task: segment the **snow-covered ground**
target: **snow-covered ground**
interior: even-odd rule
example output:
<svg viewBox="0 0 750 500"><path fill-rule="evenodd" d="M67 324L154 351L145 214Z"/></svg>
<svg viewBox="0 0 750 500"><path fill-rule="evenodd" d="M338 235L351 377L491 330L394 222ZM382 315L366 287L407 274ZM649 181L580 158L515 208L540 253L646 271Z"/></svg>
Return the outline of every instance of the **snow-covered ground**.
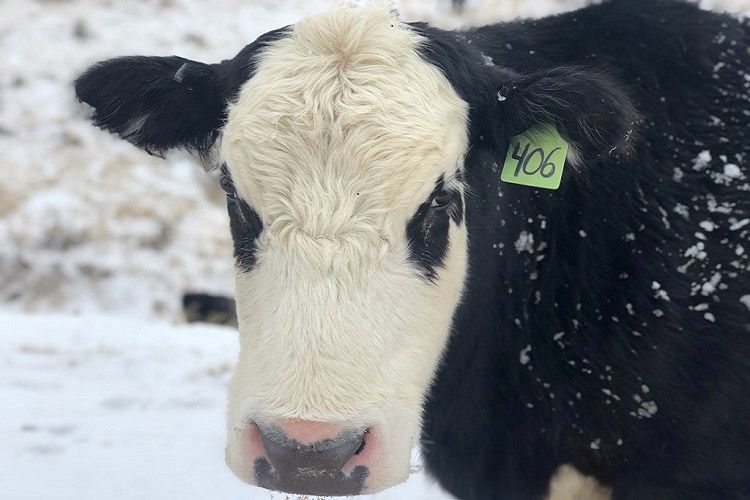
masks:
<svg viewBox="0 0 750 500"><path fill-rule="evenodd" d="M212 62L231 57L261 33L296 21L305 14L328 9L336 0L67 0L0 0L0 323L0 499L249 498L287 498L241 484L223 465L224 388L237 352L235 333L227 328L183 326L179 298L189 290L228 294L232 292L232 257L223 198L213 179L184 154L172 154L164 161L149 157L131 146L89 126L86 111L73 97L72 80L96 60L127 54L177 55ZM520 15L536 16L575 8L592 0L468 0L464 14L452 14L449 0L396 0L404 20L427 20L445 27L510 19ZM438 489L426 480L415 457L415 472L409 482L377 498L440 499ZM750 12L750 0L703 0L703 6Z"/></svg>

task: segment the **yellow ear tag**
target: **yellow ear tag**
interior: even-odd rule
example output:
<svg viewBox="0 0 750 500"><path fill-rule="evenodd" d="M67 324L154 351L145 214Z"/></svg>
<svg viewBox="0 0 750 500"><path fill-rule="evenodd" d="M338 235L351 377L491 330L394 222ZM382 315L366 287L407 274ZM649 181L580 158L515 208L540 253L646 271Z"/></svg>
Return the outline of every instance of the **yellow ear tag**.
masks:
<svg viewBox="0 0 750 500"><path fill-rule="evenodd" d="M542 124L531 128L512 138L502 170L501 180L505 182L555 190L559 187L569 145L562 139L553 124Z"/></svg>

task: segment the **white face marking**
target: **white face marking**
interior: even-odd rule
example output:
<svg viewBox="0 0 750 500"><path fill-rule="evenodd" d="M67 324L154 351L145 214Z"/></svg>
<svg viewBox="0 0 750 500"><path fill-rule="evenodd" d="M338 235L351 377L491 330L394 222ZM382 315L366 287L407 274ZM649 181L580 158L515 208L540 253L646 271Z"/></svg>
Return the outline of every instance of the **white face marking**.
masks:
<svg viewBox="0 0 750 500"><path fill-rule="evenodd" d="M547 500L611 500L611 489L603 486L595 479L591 476L585 476L574 467L566 464L559 467L550 480L549 489Z"/></svg>
<svg viewBox="0 0 750 500"><path fill-rule="evenodd" d="M238 195L256 210L264 226L256 242L256 265L249 273L237 268L236 295L240 328L241 353L229 390L227 462L236 474L247 482L254 482L253 459L242 446L249 422L296 419L340 423L349 428L371 427L378 443L373 452L365 488L370 493L404 480L409 472L410 450L419 432L423 400L448 335L452 315L460 299L467 263L466 224L449 223L449 246L432 282L410 258L406 227L409 220L432 193L441 174L450 186L467 150L467 107L441 72L417 55L422 38L380 6L345 7L300 21L289 36L264 49L253 77L245 84L235 105L231 106L221 149Z"/></svg>

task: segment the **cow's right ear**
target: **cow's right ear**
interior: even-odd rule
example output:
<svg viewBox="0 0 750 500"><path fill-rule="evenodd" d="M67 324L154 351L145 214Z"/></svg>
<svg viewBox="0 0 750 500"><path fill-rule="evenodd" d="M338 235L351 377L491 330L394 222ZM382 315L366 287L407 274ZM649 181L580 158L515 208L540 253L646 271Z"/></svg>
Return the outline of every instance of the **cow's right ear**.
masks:
<svg viewBox="0 0 750 500"><path fill-rule="evenodd" d="M123 57L96 63L75 81L75 90L79 99L93 107L92 121L99 127L114 133L149 153L159 155L170 149L182 148L206 157L217 138L226 112L226 100L216 65L209 65L174 56L170 57Z"/></svg>

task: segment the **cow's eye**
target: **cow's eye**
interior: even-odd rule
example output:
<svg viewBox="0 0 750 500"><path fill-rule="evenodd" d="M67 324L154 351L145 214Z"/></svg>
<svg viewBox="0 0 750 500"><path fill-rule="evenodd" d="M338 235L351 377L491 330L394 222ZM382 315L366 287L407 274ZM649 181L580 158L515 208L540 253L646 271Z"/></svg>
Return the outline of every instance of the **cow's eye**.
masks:
<svg viewBox="0 0 750 500"><path fill-rule="evenodd" d="M455 195L455 191L451 190L450 191L442 190L435 195L431 201L430 208L434 210L440 210L449 207L454 199Z"/></svg>

